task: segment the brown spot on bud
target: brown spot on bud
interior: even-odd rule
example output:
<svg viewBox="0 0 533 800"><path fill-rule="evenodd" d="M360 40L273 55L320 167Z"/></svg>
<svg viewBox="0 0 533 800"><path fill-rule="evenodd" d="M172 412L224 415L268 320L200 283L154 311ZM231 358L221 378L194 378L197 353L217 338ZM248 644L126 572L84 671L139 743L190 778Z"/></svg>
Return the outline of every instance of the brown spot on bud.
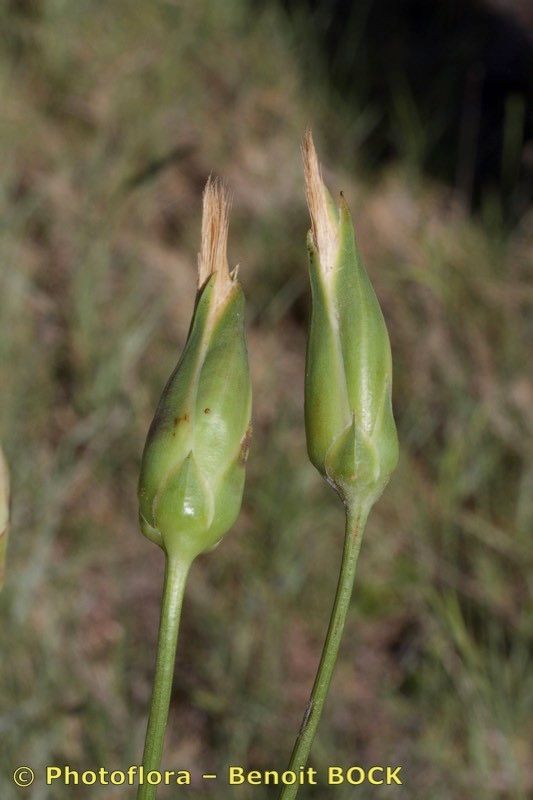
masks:
<svg viewBox="0 0 533 800"><path fill-rule="evenodd" d="M174 417L173 427L173 431L172 435L174 436L176 435L176 431L180 423L184 422L188 422L189 418L189 414L187 412L183 414L184 415Z"/></svg>
<svg viewBox="0 0 533 800"><path fill-rule="evenodd" d="M246 433L241 441L239 457L240 464L244 466L246 462L248 457L252 434L252 425L250 424L247 429Z"/></svg>

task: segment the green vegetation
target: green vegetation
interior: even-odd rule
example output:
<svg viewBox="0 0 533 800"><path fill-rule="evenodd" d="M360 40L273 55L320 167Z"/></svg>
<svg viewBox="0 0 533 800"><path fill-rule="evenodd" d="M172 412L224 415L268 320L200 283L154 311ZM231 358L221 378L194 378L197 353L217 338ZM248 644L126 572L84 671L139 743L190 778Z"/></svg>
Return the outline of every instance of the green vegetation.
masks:
<svg viewBox="0 0 533 800"><path fill-rule="evenodd" d="M241 509L246 463L251 435L251 385L245 338L244 299L235 268L231 273L226 259L229 219L229 196L221 183L209 180L204 191L201 246L198 262L198 289L193 317L184 350L164 389L147 436L142 458L138 490L140 527L144 535L164 550L166 561L155 676L143 758L145 772L160 771L171 694L181 610L188 571L198 554L211 551L234 524ZM149 800L156 796L156 786L141 782L137 800Z"/></svg>
<svg viewBox="0 0 533 800"><path fill-rule="evenodd" d="M13 506L6 586L0 596L0 797L19 798L10 776L17 764L121 768L140 760L153 667L164 558L137 531L136 487L144 438L163 384L186 340L196 277L193 259L199 237L198 196L211 169L227 180L235 194L229 262L242 261L254 395L254 433L243 512L213 558L200 556L191 569L175 681L164 761L171 768L220 771L229 763L283 769L310 689L335 587L343 513L306 458L303 422L303 369L309 298L303 247L308 226L299 153L301 131L312 121L325 163L338 169L326 181L344 190L355 221L362 255L387 320L395 367L394 405L401 447L400 466L370 519L358 566L358 587L311 763L403 764L404 788L359 788L358 797L525 798L532 789L527 746L533 702L533 678L529 664L533 622L529 597L532 463L530 445L532 389L526 377L529 247L525 220L512 231L502 230L498 209L487 201L478 221L466 217L449 193L413 169L413 155L381 172L365 175L355 157L360 124L301 69L285 19L270 6L250 16L245 2L177 2L28 0L1 5L0 82L2 93L0 208L0 437L11 472ZM234 798L236 790L219 783L180 790L183 797ZM272 787L239 791L241 797L272 797ZM54 800L70 797L73 790L55 785ZM324 797L324 790L305 787L300 797ZM336 800L353 797L353 789L334 788ZM97 791L80 786L77 796L92 799ZM37 780L31 797L47 797Z"/></svg>
<svg viewBox="0 0 533 800"><path fill-rule="evenodd" d="M312 306L307 345L305 375L305 420L307 449L310 460L342 501L346 515L345 534L338 584L317 674L291 756L289 769L297 774L306 767L330 685L350 605L358 557L369 512L387 484L398 462L398 440L392 409L392 363L389 337L381 309L358 252L351 216L344 196L336 203L325 186L310 129L304 139L303 151L307 199L311 220L308 242ZM291 800L297 796L298 784L292 783L282 788L279 800Z"/></svg>

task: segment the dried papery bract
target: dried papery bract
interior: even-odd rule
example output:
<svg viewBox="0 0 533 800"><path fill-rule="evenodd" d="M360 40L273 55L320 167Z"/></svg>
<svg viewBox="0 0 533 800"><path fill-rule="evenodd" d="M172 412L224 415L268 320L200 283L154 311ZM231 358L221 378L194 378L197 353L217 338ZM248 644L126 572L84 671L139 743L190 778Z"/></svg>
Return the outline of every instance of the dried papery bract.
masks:
<svg viewBox="0 0 533 800"><path fill-rule="evenodd" d="M198 258L198 294L193 318L183 353L164 390L149 431L143 454L139 486L140 525L143 533L165 551L167 563L154 687L143 761L146 771L159 769L168 710L182 597L188 570L195 557L213 547L234 523L240 511L245 475L245 465L250 437L251 389L244 329L244 297L234 269L230 274L226 255L228 231L229 203L226 190L219 182L209 180L204 193L201 249ZM139 788L138 800L155 798L155 786L144 785Z"/></svg>
<svg viewBox="0 0 533 800"><path fill-rule="evenodd" d="M201 240L201 248L198 258L198 290L202 289L205 284L212 275L217 275L217 297L222 302L231 288L232 282L227 257L227 248L230 204L227 190L221 182L209 180L204 192Z"/></svg>
<svg viewBox="0 0 533 800"><path fill-rule="evenodd" d="M346 512L346 533L337 593L320 664L306 714L296 741L289 768L297 771L306 764L328 690L341 639L352 588L361 540L369 511L384 489L398 460L398 443L391 402L392 368L390 345L385 322L376 296L359 256L349 209L342 195L337 208L324 185L311 133L307 132L303 149L307 197L311 219L311 229L308 236L312 306L306 361L305 390L305 416L307 445L310 460L342 499ZM299 786L291 785L282 790L280 797L287 800L296 796Z"/></svg>
<svg viewBox="0 0 533 800"><path fill-rule="evenodd" d="M332 199L322 179L321 171L313 141L311 132L307 131L303 142L302 151L304 165L306 196L311 219L311 226L310 235L315 249L320 253L321 263L325 276L332 273L334 269L339 247L338 215Z"/></svg>
<svg viewBox="0 0 533 800"><path fill-rule="evenodd" d="M9 473L6 461L1 446L0 449L0 590L3 588L5 576L5 569L9 522L9 502L10 496Z"/></svg>

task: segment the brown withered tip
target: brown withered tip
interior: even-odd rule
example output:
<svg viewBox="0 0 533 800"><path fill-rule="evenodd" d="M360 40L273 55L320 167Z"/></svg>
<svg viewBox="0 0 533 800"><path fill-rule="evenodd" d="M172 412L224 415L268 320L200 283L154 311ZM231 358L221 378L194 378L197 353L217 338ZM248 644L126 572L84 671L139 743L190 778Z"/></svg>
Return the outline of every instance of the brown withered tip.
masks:
<svg viewBox="0 0 533 800"><path fill-rule="evenodd" d="M229 214L231 203L230 195L225 185L218 179L213 179L209 177L203 195L203 208L201 238L201 248L198 257L198 288L202 287L212 275L216 275L217 279L214 286L215 297L218 303L224 300L232 286L233 278L230 272L227 257L227 246L229 222Z"/></svg>
<svg viewBox="0 0 533 800"><path fill-rule="evenodd" d="M337 225L333 219L330 205L331 200L322 178L322 174L315 147L311 130L308 128L305 133L302 145L302 152L304 167L307 202L311 218L311 231L314 243L318 251L321 263L325 270L329 271L333 269L338 248L338 240Z"/></svg>

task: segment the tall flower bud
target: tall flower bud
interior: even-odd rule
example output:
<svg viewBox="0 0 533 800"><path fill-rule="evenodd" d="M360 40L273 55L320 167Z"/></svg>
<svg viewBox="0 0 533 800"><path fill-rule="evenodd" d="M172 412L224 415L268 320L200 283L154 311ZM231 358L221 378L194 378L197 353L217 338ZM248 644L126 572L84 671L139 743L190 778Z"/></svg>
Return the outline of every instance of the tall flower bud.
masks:
<svg viewBox="0 0 533 800"><path fill-rule="evenodd" d="M311 220L308 242L312 296L312 309L307 351L305 389L305 417L308 452L311 461L347 504L359 504L369 510L384 488L398 461L398 443L391 403L392 368L389 337L379 304L358 252L350 212L342 195L337 208L323 182L311 134L307 132L303 149L307 197Z"/></svg>
<svg viewBox="0 0 533 800"><path fill-rule="evenodd" d="M9 474L7 464L3 455L2 449L0 446L0 591L3 587L5 571L5 565L7 545L9 520Z"/></svg>
<svg viewBox="0 0 533 800"><path fill-rule="evenodd" d="M198 259L198 292L194 314L183 353L164 390L150 428L143 454L139 487L140 519L142 532L167 552L188 561L215 544L233 524L240 510L245 476L245 464L250 436L251 389L244 329L244 296L237 278L237 268L230 272L226 255L229 206L227 192L221 184L210 180L204 192L201 249Z"/></svg>

